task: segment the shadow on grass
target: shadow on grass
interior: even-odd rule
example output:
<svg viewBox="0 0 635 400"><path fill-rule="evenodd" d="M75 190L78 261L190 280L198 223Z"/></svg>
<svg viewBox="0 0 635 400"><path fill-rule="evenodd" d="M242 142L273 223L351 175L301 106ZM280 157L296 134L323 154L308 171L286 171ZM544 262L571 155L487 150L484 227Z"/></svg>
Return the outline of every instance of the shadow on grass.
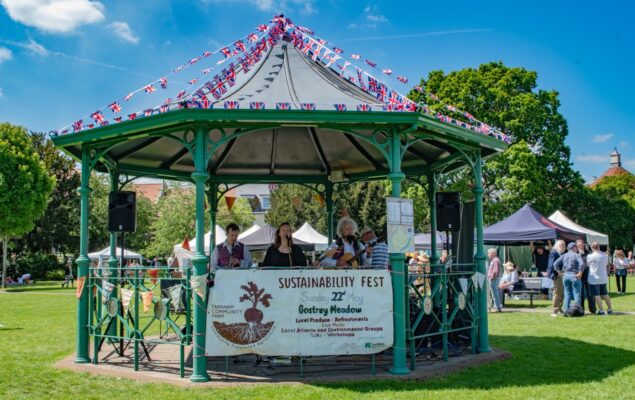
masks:
<svg viewBox="0 0 635 400"><path fill-rule="evenodd" d="M20 292L27 292L50 291L59 291L64 292L69 291L75 291L75 288L65 288L61 287L61 282L60 285L52 286L53 285L40 286L36 285L38 284L30 285L10 286L6 288L6 292L11 292L15 293Z"/></svg>
<svg viewBox="0 0 635 400"><path fill-rule="evenodd" d="M509 336L491 335L491 341L499 347L511 352L513 356L509 360L478 366L440 378L423 382L414 380L410 381L393 380L315 384L317 386L346 389L358 392L428 390L467 389L483 390L505 388L512 390L520 390L524 387L580 383L599 382L623 369L635 364L635 352L618 348L558 337Z"/></svg>

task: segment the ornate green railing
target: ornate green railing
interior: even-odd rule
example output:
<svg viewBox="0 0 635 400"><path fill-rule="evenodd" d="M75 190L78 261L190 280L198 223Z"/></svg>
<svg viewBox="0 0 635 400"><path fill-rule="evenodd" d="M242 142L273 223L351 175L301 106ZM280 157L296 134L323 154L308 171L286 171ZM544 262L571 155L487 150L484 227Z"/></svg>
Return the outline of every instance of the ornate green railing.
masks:
<svg viewBox="0 0 635 400"><path fill-rule="evenodd" d="M84 289L89 292L89 334L93 340L93 355L92 360L95 365L99 362L99 353L104 344L112 345L121 357L132 346L134 366L135 371L139 370L140 347L144 350L147 359L151 361L146 344L159 344L178 345L180 349L180 376L184 378L185 368L185 347L192 343L192 326L191 322L192 304L192 296L190 284L191 268L185 268L185 276L176 278L170 277L170 269L166 267L141 267L137 266L113 269L93 267L89 268L89 275ZM161 282L169 281L167 290L162 290Z"/></svg>

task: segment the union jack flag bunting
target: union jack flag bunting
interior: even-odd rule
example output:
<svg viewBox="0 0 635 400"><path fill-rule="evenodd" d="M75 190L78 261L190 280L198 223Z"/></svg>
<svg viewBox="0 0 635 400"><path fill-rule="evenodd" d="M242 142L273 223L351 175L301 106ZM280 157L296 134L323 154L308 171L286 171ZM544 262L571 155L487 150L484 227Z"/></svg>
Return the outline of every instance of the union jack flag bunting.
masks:
<svg viewBox="0 0 635 400"><path fill-rule="evenodd" d="M357 111L371 111L371 106L368 104L358 104L357 107Z"/></svg>
<svg viewBox="0 0 635 400"><path fill-rule="evenodd" d="M137 116L137 113L132 113L128 115L128 119L131 120L135 120Z"/></svg>
<svg viewBox="0 0 635 400"><path fill-rule="evenodd" d="M159 107L159 113L165 113L169 111L169 106L164 104Z"/></svg>
<svg viewBox="0 0 635 400"><path fill-rule="evenodd" d="M358 54L351 54L350 58L356 60L358 60L362 57Z"/></svg>
<svg viewBox="0 0 635 400"><path fill-rule="evenodd" d="M99 124L102 126L106 126L109 125L109 121L105 120Z"/></svg>
<svg viewBox="0 0 635 400"><path fill-rule="evenodd" d="M276 110L290 110L291 108L291 104L287 102L279 102L277 103L276 104Z"/></svg>
<svg viewBox="0 0 635 400"><path fill-rule="evenodd" d="M202 57L197 57L195 58L190 60L189 63L191 65L192 65L198 62L201 58Z"/></svg>
<svg viewBox="0 0 635 400"><path fill-rule="evenodd" d="M247 36L247 39L251 42L256 42L258 40L258 36L256 34L252 33Z"/></svg>
<svg viewBox="0 0 635 400"><path fill-rule="evenodd" d="M95 128L94 127L95 125L91 123L92 124L89 124L87 125L89 129Z"/></svg>
<svg viewBox="0 0 635 400"><path fill-rule="evenodd" d="M330 55L326 55L323 57L323 61L325 59L329 61L327 62L326 63L326 67L330 67L336 60L342 58L336 55L332 55L328 54Z"/></svg>
<svg viewBox="0 0 635 400"><path fill-rule="evenodd" d="M211 109L212 107L212 102L205 96L201 98L197 101L197 103L198 107L204 109Z"/></svg>
<svg viewBox="0 0 635 400"><path fill-rule="evenodd" d="M116 102L115 102L110 105L109 106L113 113L119 113L121 110L121 106Z"/></svg>
<svg viewBox="0 0 635 400"><path fill-rule="evenodd" d="M334 109L335 107L336 111L347 111L347 107L346 104L334 104Z"/></svg>
<svg viewBox="0 0 635 400"><path fill-rule="evenodd" d="M250 102L250 109L255 110L260 110L265 109L265 103L263 102Z"/></svg>
<svg viewBox="0 0 635 400"><path fill-rule="evenodd" d="M144 89L146 93L151 93L155 91L156 91L156 90L152 84L148 85L144 88Z"/></svg>
<svg viewBox="0 0 635 400"><path fill-rule="evenodd" d="M388 100L390 104L395 105L400 104L402 101L401 96L396 92L391 90L389 94L389 96Z"/></svg>
<svg viewBox="0 0 635 400"><path fill-rule="evenodd" d="M408 79L406 77L402 76L398 76L397 79L400 82L404 84L407 84L408 83Z"/></svg>
<svg viewBox="0 0 635 400"><path fill-rule="evenodd" d="M189 81L188 82L189 85L194 85L197 81L198 83L198 79L193 79Z"/></svg>
<svg viewBox="0 0 635 400"><path fill-rule="evenodd" d="M231 55L231 51L226 47L221 49L221 53L226 57L224 58L229 58Z"/></svg>
<svg viewBox="0 0 635 400"><path fill-rule="evenodd" d="M465 112L463 113L465 117L471 120L474 120L475 119L474 116L467 112Z"/></svg>
<svg viewBox="0 0 635 400"><path fill-rule="evenodd" d="M134 95L133 93L129 93L126 97L125 95L124 101L126 101L130 100L133 96Z"/></svg>
<svg viewBox="0 0 635 400"><path fill-rule="evenodd" d="M153 109L151 108L144 110L144 116L146 116L147 117L152 115L153 113Z"/></svg>
<svg viewBox="0 0 635 400"><path fill-rule="evenodd" d="M160 86L164 89L168 88L167 87L167 78L164 77L160 79Z"/></svg>
<svg viewBox="0 0 635 400"><path fill-rule="evenodd" d="M177 95L177 99L181 99L186 93L186 91L182 90L183 91L179 91L179 93Z"/></svg>
<svg viewBox="0 0 635 400"><path fill-rule="evenodd" d="M388 76L392 75L393 71L390 69L383 69L382 72L383 73L386 75L390 75Z"/></svg>
<svg viewBox="0 0 635 400"><path fill-rule="evenodd" d="M371 92L377 92L378 84L379 84L377 80L369 76L368 79L368 91Z"/></svg>
<svg viewBox="0 0 635 400"><path fill-rule="evenodd" d="M215 91L211 91L211 93L216 100L218 100L222 97L222 93L221 93L217 90L213 90Z"/></svg>
<svg viewBox="0 0 635 400"><path fill-rule="evenodd" d="M258 25L257 30L261 32L265 32L269 29L267 25L261 24L262 25Z"/></svg>
<svg viewBox="0 0 635 400"><path fill-rule="evenodd" d="M364 84L363 73L363 72L361 69L357 68L357 74L358 80L360 87L364 90L366 90L366 88Z"/></svg>
<svg viewBox="0 0 635 400"><path fill-rule="evenodd" d="M333 51L338 54L343 54L343 50L339 48L335 47L333 47Z"/></svg>
<svg viewBox="0 0 635 400"><path fill-rule="evenodd" d="M377 99L383 102L385 101L387 93L387 89L386 86L380 83L377 88L376 93Z"/></svg>
<svg viewBox="0 0 635 400"><path fill-rule="evenodd" d="M424 93L424 90L422 86L416 85L418 86L414 86L414 89L419 92L422 93Z"/></svg>
<svg viewBox="0 0 635 400"><path fill-rule="evenodd" d="M242 52L245 52L246 48L242 40L239 40L235 42L234 45L236 49Z"/></svg>
<svg viewBox="0 0 635 400"><path fill-rule="evenodd" d="M68 129L64 129L66 130L62 130L61 134L64 135L68 133L69 132ZM56 137L57 135L57 131L55 131L56 136L55 134Z"/></svg>
<svg viewBox="0 0 635 400"><path fill-rule="evenodd" d="M91 117L95 122L102 123L105 121L105 117L103 115L100 111L97 111L92 114L91 113Z"/></svg>
<svg viewBox="0 0 635 400"><path fill-rule="evenodd" d="M240 106L238 102L236 101L225 101L224 104L224 108L227 109L239 109Z"/></svg>
<svg viewBox="0 0 635 400"><path fill-rule="evenodd" d="M315 111L316 109L316 105L313 103L301 103L301 109L307 111Z"/></svg>
<svg viewBox="0 0 635 400"><path fill-rule="evenodd" d="M365 60L365 63L372 67L376 67L377 64L374 62L370 60Z"/></svg>
<svg viewBox="0 0 635 400"><path fill-rule="evenodd" d="M417 104L413 102L408 102L404 104L404 109L407 111L412 112L416 112L418 108Z"/></svg>
<svg viewBox="0 0 635 400"><path fill-rule="evenodd" d="M122 117L116 117L115 116L114 121L118 123L122 121Z"/></svg>
<svg viewBox="0 0 635 400"><path fill-rule="evenodd" d="M398 110L398 106L394 104L386 104L388 105L383 105L382 107L384 111L396 111Z"/></svg>
<svg viewBox="0 0 635 400"><path fill-rule="evenodd" d="M83 120L80 119L72 124L73 132L77 132L82 130L83 126Z"/></svg>
<svg viewBox="0 0 635 400"><path fill-rule="evenodd" d="M226 80L230 87L232 87L235 85L236 81L236 74L233 68L230 68L229 70L225 72Z"/></svg>
<svg viewBox="0 0 635 400"><path fill-rule="evenodd" d="M203 53L203 57L207 58L208 57L212 55L212 52L206 51Z"/></svg>

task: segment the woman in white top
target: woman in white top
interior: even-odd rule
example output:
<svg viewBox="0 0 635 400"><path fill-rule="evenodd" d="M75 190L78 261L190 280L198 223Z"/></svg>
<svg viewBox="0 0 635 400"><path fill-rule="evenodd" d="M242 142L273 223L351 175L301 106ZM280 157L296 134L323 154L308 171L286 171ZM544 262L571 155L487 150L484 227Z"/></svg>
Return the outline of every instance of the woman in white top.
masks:
<svg viewBox="0 0 635 400"><path fill-rule="evenodd" d="M617 289L618 293L626 294L626 281L627 271L629 266L629 262L626 258L623 250L617 250L614 257L613 262L614 266L616 270L616 277Z"/></svg>

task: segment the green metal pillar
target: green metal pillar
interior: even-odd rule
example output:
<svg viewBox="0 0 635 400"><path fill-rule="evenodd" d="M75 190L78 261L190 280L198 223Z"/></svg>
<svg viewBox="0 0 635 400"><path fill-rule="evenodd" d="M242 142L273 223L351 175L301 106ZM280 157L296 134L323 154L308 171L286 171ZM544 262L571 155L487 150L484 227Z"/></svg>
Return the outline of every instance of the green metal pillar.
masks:
<svg viewBox="0 0 635 400"><path fill-rule="evenodd" d="M208 203L210 208L209 212L210 212L210 255L209 253L210 267L213 253L215 246L215 241L216 239L215 234L216 230L215 229L217 221L218 194L218 185L215 183L211 183L209 187L208 198Z"/></svg>
<svg viewBox="0 0 635 400"><path fill-rule="evenodd" d="M475 257L476 271L485 274L486 272L486 256L484 248L483 227L483 198L482 175L482 161L480 151L475 154L474 171L474 187L473 191L475 198L475 214L476 236L476 253ZM486 288L481 288L478 293L477 298L478 302L477 313L480 318L478 329L478 348L479 352L488 352L492 350L489 345L488 328L487 299Z"/></svg>
<svg viewBox="0 0 635 400"><path fill-rule="evenodd" d="M82 147L81 185L77 192L80 194L80 254L77 260L78 270L78 279L85 279L84 287L78 300L77 315L77 327L76 354L75 363L89 363L89 333L88 326L89 296L90 288L88 288L89 265L90 261L88 257L88 232L89 210L89 196L90 190L89 186L90 176L90 161L87 147Z"/></svg>
<svg viewBox="0 0 635 400"><path fill-rule="evenodd" d="M117 267L118 261L116 252L117 248L117 234L112 232L111 232L109 237L110 241L109 243L110 247L109 251L108 270L111 277L107 280L115 285L110 297L116 299L118 295L117 288L120 283L118 279L118 269ZM110 177L110 191L113 192L118 190L119 178L119 174L111 170ZM117 323L111 323L106 335L114 337L117 336ZM124 336L122 331L120 336ZM108 340L112 342L113 338Z"/></svg>
<svg viewBox="0 0 635 400"><path fill-rule="evenodd" d="M193 258L194 277L206 274L206 268L208 260L204 252L205 220L205 182L208 180L209 176L205 169L206 153L205 129L199 126L196 130L194 159L195 163L195 171L192 175L196 189L196 254ZM206 382L210 379L207 373L207 360L205 355L206 329L206 301L193 293L194 306L193 359L193 372L190 378L190 382Z"/></svg>
<svg viewBox="0 0 635 400"><path fill-rule="evenodd" d="M390 257L392 276L394 340L393 347L393 365L389 372L395 375L407 375L410 371L407 365L406 330L406 281L407 271L405 265L405 254L399 253L390 253ZM401 183L405 176L401 170L401 145L400 136L393 132L390 137L390 141L389 153L391 161L391 170L388 177L392 184L392 197L401 197Z"/></svg>
<svg viewBox="0 0 635 400"><path fill-rule="evenodd" d="M327 235L329 244L333 242L334 238L334 223L333 218L334 220L333 207L333 184L329 182L326 185L325 196L327 227Z"/></svg>
<svg viewBox="0 0 635 400"><path fill-rule="evenodd" d="M441 299L439 287L441 280L441 278L435 274L442 272L443 268L438 268L439 258L437 243L437 225L436 202L436 175L433 171L427 174L428 190L428 203L430 211L430 223L431 229L430 233L431 247L431 253L429 258L431 267L431 273L436 275L431 280L431 293L436 293L433 297L433 304L438 307L441 307Z"/></svg>

